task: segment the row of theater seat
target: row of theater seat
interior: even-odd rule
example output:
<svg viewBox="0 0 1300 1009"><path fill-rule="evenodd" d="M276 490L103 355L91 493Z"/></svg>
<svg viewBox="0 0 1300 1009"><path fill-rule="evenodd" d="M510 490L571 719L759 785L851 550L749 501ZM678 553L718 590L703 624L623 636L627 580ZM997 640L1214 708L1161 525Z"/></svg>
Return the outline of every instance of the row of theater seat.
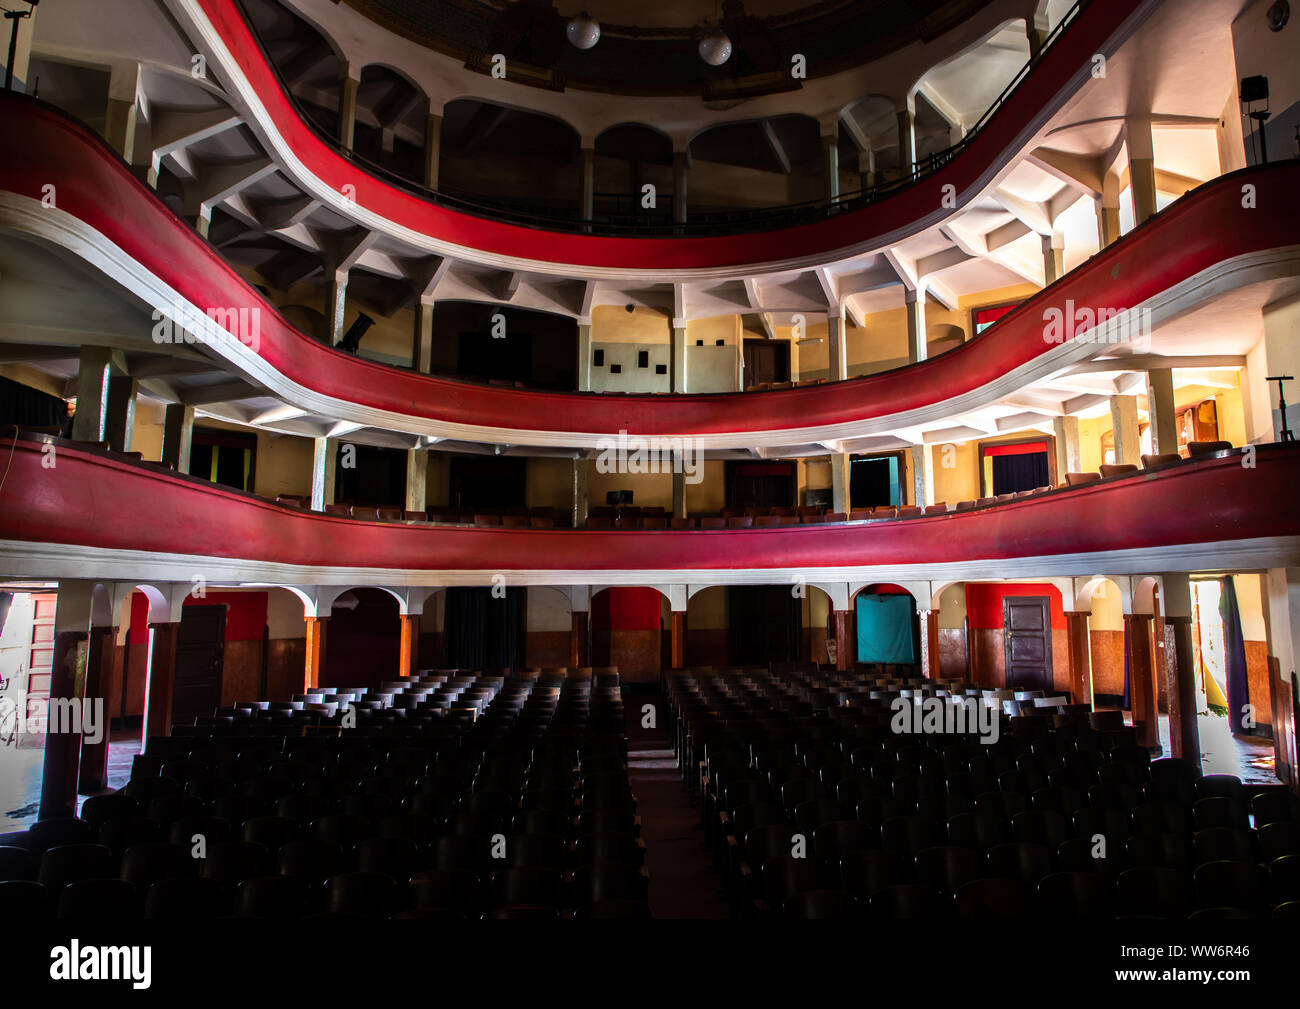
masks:
<svg viewBox="0 0 1300 1009"><path fill-rule="evenodd" d="M180 920L230 916L259 918L340 917L502 918L648 917L647 882L636 802L628 781L621 695L617 678L544 674L503 677L456 670L368 691L340 688L331 701L298 700L302 707L377 704L385 711L401 697L450 692L479 716L461 721L446 735L391 737L361 722L351 729L337 722L338 711L317 711L319 733L283 726L266 736L241 734L239 724L268 709L252 704L235 706L236 714L178 735L150 739L121 792L85 800L80 817L37 822L28 831L0 836L0 912L17 921L54 915L79 922L148 918Z"/></svg>
<svg viewBox="0 0 1300 1009"><path fill-rule="evenodd" d="M864 689L841 673L698 670L668 677L669 708L684 779L700 796L702 826L736 913L745 916L923 918L1293 917L1300 913L1300 807L1281 786L1246 786L1233 775L1195 775L1190 765L1175 759L1152 760L1116 713L1096 713L1062 704L1000 719L995 743L969 732L903 734L893 731L891 703L906 690L963 697L976 688L959 683ZM841 703L821 704L828 694Z"/></svg>

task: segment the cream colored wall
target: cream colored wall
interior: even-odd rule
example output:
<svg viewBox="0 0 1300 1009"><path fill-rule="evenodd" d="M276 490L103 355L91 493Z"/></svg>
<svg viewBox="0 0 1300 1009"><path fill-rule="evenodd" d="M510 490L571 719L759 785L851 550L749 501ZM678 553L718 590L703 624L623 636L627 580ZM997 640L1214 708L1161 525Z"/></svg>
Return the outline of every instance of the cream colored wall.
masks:
<svg viewBox="0 0 1300 1009"><path fill-rule="evenodd" d="M1113 427L1109 413L1095 418L1081 418L1079 422L1080 464L1082 472L1097 472L1104 459L1101 446L1101 438L1111 431ZM1061 475L1062 483L1065 475Z"/></svg>
<svg viewBox="0 0 1300 1009"><path fill-rule="evenodd" d="M278 495L310 497L314 448L312 439L288 435L275 435L257 430L257 454L254 478L256 494L272 499ZM248 433L254 429L206 417L196 417L195 426Z"/></svg>
<svg viewBox="0 0 1300 1009"><path fill-rule="evenodd" d="M688 629L693 630L724 630L728 627L727 612L727 591L725 587L714 586L702 590L691 597L688 604Z"/></svg>
<svg viewBox="0 0 1300 1009"><path fill-rule="evenodd" d="M725 474L726 462L713 460L703 462L703 478L698 484L686 483L686 502L688 515L707 514L718 514L725 506L726 489L725 484Z"/></svg>
<svg viewBox="0 0 1300 1009"><path fill-rule="evenodd" d="M639 474L623 473L601 473L597 471L596 460L588 460L588 498L590 507L604 506L607 492L619 490L631 490L633 494L633 505L639 507L661 507L671 512L673 501L671 472Z"/></svg>
<svg viewBox="0 0 1300 1009"><path fill-rule="evenodd" d="M979 479L977 442L930 445L934 482L934 502L945 502L951 506L963 500L972 500L979 497Z"/></svg>
<svg viewBox="0 0 1300 1009"><path fill-rule="evenodd" d="M163 436L165 411L164 405L142 402L137 399L132 437L131 451L140 452L146 461L160 462ZM260 471L260 445L259 447L259 473Z"/></svg>
<svg viewBox="0 0 1300 1009"><path fill-rule="evenodd" d="M445 508L450 506L450 457L430 452L426 475L426 506L432 508Z"/></svg>
<svg viewBox="0 0 1300 1009"><path fill-rule="evenodd" d="M938 626L943 629L964 629L967 612L967 605L965 583L958 583L947 587L940 593L940 603L938 619Z"/></svg>
<svg viewBox="0 0 1300 1009"><path fill-rule="evenodd" d="M1093 589L1091 603L1089 626L1090 631L1120 631L1124 630L1122 594L1117 586L1109 580L1104 580Z"/></svg>
<svg viewBox="0 0 1300 1009"><path fill-rule="evenodd" d="M568 631L572 628L571 609L569 599L565 594L556 589L548 587L527 587L526 630L530 632L547 632Z"/></svg>
<svg viewBox="0 0 1300 1009"><path fill-rule="evenodd" d="M531 508L546 507L567 510L572 507L572 489L573 461L566 459L535 458L526 461L526 505Z"/></svg>
<svg viewBox="0 0 1300 1009"><path fill-rule="evenodd" d="M1232 576L1237 599L1244 640L1255 641L1267 641L1267 632L1264 611L1262 583L1262 576L1257 574L1238 574Z"/></svg>
<svg viewBox="0 0 1300 1009"><path fill-rule="evenodd" d="M0 376L57 397L64 398L63 381L27 365L19 363L0 363Z"/></svg>

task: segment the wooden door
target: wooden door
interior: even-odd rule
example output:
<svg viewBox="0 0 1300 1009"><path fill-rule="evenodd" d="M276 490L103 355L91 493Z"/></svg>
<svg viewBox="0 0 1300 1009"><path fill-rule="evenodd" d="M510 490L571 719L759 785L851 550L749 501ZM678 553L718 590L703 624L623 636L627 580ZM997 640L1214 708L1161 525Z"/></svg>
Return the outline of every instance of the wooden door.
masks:
<svg viewBox="0 0 1300 1009"><path fill-rule="evenodd" d="M1017 690L1051 690L1053 679L1050 604L1048 597L1008 597L1004 597L1004 622L1003 627L1006 682L1007 688Z"/></svg>

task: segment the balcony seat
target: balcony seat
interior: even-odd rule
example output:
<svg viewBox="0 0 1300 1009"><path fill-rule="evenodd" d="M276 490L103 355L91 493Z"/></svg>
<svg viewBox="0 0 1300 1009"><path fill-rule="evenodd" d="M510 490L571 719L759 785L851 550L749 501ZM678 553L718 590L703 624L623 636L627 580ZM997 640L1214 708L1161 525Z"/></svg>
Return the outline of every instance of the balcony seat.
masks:
<svg viewBox="0 0 1300 1009"><path fill-rule="evenodd" d="M919 506L904 506L897 509L897 517L902 518L920 517L923 513L923 508Z"/></svg>
<svg viewBox="0 0 1300 1009"><path fill-rule="evenodd" d="M1135 464L1127 463L1129 464L1102 464L1100 467L1100 473L1103 478L1125 475L1139 471L1139 467Z"/></svg>
<svg viewBox="0 0 1300 1009"><path fill-rule="evenodd" d="M700 519L700 525L702 529L721 529L726 528L728 519L718 516L705 516Z"/></svg>
<svg viewBox="0 0 1300 1009"><path fill-rule="evenodd" d="M1194 458L1232 450L1234 446L1228 441L1220 440L1203 442L1197 441L1189 442L1187 446L1190 456Z"/></svg>
<svg viewBox="0 0 1300 1009"><path fill-rule="evenodd" d="M1084 473L1072 472L1066 474L1066 486L1072 487L1081 486L1100 480L1101 476L1099 472L1092 472Z"/></svg>
<svg viewBox="0 0 1300 1009"><path fill-rule="evenodd" d="M935 504L928 506L924 509L924 514L928 516L935 515L948 514L950 510L946 502L936 502Z"/></svg>
<svg viewBox="0 0 1300 1009"><path fill-rule="evenodd" d="M1168 465L1180 464L1184 461L1182 456L1177 453L1162 453L1160 454L1142 455L1141 460L1143 469L1149 470Z"/></svg>
<svg viewBox="0 0 1300 1009"><path fill-rule="evenodd" d="M324 510L326 514L336 516L351 517L352 513L352 508L351 504L343 503L331 503L325 505Z"/></svg>
<svg viewBox="0 0 1300 1009"><path fill-rule="evenodd" d="M555 525L555 521L553 517L535 515L530 517L529 523L531 528L536 529L552 529Z"/></svg>

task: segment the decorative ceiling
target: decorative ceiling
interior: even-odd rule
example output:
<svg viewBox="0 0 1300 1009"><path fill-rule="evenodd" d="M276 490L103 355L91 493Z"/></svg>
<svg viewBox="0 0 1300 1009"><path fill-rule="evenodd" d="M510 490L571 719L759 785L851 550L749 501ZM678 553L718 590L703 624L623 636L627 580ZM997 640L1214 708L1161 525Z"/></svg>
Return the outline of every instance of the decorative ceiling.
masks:
<svg viewBox="0 0 1300 1009"><path fill-rule="evenodd" d="M660 95L700 95L708 99L722 99L797 89L801 83L791 72L794 56L803 56L808 79L827 76L880 57L918 40L926 41L950 29L987 4L988 0L825 0L812 4L789 0L670 0L647 11L649 5L618 0L591 0L582 7L602 24L600 40L591 50L579 50L566 42L565 26L583 0L566 0L563 11L549 0L343 0L359 12L404 37L463 61L472 69L489 74L494 54L505 55L512 79L556 90L570 87L627 94ZM719 68L702 62L697 47L706 27L720 22L734 45L733 56Z"/></svg>

